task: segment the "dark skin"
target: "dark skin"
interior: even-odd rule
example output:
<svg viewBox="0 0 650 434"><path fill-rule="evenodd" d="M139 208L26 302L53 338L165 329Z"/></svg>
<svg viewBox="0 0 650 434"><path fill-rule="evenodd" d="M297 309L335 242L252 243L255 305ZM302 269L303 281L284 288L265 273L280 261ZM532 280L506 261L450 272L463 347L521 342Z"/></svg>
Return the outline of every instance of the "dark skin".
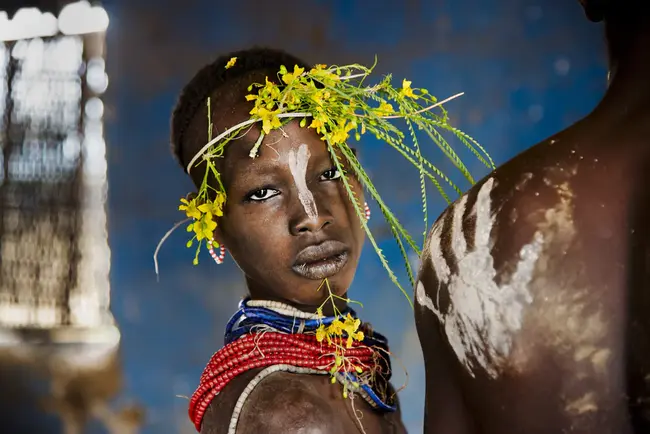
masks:
<svg viewBox="0 0 650 434"><path fill-rule="evenodd" d="M343 267L328 279L333 294L345 297L354 277L363 245L365 234L324 143L314 131L299 127L298 121L293 121L265 137L257 159L250 158L249 153L259 135L258 126L227 146L224 157L218 164L227 195L224 216L219 219L215 239L223 244L244 273L251 298L280 301L308 312L315 312L328 296L326 288L319 289L323 280L303 277L293 270L298 253L307 246L333 240L345 246L347 261ZM284 433L387 433L405 433L400 412L385 414L373 411L363 399L343 399L341 385L331 383L328 375L306 375L280 372L270 375L257 385L245 402L237 427L237 434ZM232 380L210 405L204 417L201 433L226 433L237 400L247 385L260 370L251 370ZM201 110L191 123L183 157L188 162L205 143L207 127L207 114ZM247 119L250 105L243 103L224 113L217 108L213 115L215 131L222 131ZM317 209L317 216L310 215L305 202L306 186ZM204 170L200 166L190 171L194 181L199 186ZM298 168L291 161L299 152L310 155ZM363 204L363 193L358 181L351 179L352 186ZM324 312L331 310L331 302L326 302ZM345 307L344 301L337 308Z"/></svg>
<svg viewBox="0 0 650 434"><path fill-rule="evenodd" d="M427 379L425 432L457 434L492 433L588 433L637 434L650 432L650 230L648 224L650 217L650 69L650 37L648 11L639 9L624 15L616 11L627 1L614 3L605 15L610 55L610 84L601 104L583 120L514 158L477 184L440 216L429 236L416 289L416 322L425 360ZM589 15L593 18L604 12L587 0Z"/></svg>

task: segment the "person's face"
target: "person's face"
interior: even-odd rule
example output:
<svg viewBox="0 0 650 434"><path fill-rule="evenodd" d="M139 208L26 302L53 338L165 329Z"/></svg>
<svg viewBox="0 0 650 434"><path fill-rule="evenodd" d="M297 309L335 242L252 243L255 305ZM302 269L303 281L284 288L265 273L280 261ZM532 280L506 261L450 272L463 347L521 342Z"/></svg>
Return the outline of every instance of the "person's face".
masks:
<svg viewBox="0 0 650 434"><path fill-rule="evenodd" d="M325 144L312 129L301 128L296 120L279 130L272 131L263 141L256 159L248 156L259 134L259 128L253 128L242 138L226 145L224 160L219 163L227 198L223 217L219 219L215 239L224 244L245 275L252 297L284 301L303 306L318 306L328 294L326 288L316 291L326 277L334 294L344 296L353 280L362 248L365 234ZM349 178L361 205L363 201L362 189L354 178ZM239 121L234 119L227 124L234 125Z"/></svg>

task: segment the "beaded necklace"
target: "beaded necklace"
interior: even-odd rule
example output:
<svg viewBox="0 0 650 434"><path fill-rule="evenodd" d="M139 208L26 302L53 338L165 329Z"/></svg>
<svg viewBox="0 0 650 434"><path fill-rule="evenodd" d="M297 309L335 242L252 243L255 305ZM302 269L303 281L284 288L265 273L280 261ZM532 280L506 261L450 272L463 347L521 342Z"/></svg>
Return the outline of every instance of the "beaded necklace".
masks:
<svg viewBox="0 0 650 434"><path fill-rule="evenodd" d="M388 412L396 411L395 405L389 401L387 387L391 372L386 338L373 330L365 323L361 325L365 336L361 342L355 341L345 352L345 357L355 361L353 365L344 364L336 369L336 356L331 345L345 345L345 335L330 342L319 342L316 338L315 331L321 324L328 325L342 316L321 317L301 311L291 306L276 301L254 300L247 298L240 302L238 310L227 323L225 334L225 346L213 354L202 375L199 384L190 401L189 416L199 432L203 417L210 403L232 379L250 370L263 368L240 395L232 415L228 433L234 434L240 414L246 399L257 385L267 376L279 371L303 374L333 374L333 378L343 384L358 384L357 393L377 411ZM356 319L356 312L348 307L341 315L349 314Z"/></svg>

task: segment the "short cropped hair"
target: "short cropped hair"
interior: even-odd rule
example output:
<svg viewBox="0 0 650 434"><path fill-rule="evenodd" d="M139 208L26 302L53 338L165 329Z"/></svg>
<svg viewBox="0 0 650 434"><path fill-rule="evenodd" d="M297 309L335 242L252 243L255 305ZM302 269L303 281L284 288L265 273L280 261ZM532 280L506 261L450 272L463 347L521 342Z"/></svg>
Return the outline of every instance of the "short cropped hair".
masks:
<svg viewBox="0 0 650 434"><path fill-rule="evenodd" d="M171 118L171 143L172 153L184 169L186 162L183 161L182 152L185 137L190 124L200 107L205 106L208 97L211 96L211 102L212 110L218 113L220 108L227 109L239 101L235 98L242 98L242 91L252 84L251 77L257 74L266 74L271 79L277 75L282 65L290 69L295 65L306 68L310 67L306 62L281 50L266 48L255 47L250 49L233 52L221 56L198 71L181 92ZM232 57L237 57L235 65L229 68L225 67Z"/></svg>

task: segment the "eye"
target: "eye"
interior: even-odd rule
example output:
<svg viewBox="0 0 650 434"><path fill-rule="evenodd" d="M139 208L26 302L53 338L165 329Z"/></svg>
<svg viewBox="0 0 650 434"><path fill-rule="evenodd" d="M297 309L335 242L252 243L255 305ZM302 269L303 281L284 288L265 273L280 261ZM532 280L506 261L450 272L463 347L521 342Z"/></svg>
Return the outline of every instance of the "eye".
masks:
<svg viewBox="0 0 650 434"><path fill-rule="evenodd" d="M269 188L265 188L254 191L247 196L247 199L253 201L264 201L278 195L279 193L277 190Z"/></svg>
<svg viewBox="0 0 650 434"><path fill-rule="evenodd" d="M339 179L341 175L337 168L333 168L326 171L320 176L320 180L323 181L327 181Z"/></svg>

